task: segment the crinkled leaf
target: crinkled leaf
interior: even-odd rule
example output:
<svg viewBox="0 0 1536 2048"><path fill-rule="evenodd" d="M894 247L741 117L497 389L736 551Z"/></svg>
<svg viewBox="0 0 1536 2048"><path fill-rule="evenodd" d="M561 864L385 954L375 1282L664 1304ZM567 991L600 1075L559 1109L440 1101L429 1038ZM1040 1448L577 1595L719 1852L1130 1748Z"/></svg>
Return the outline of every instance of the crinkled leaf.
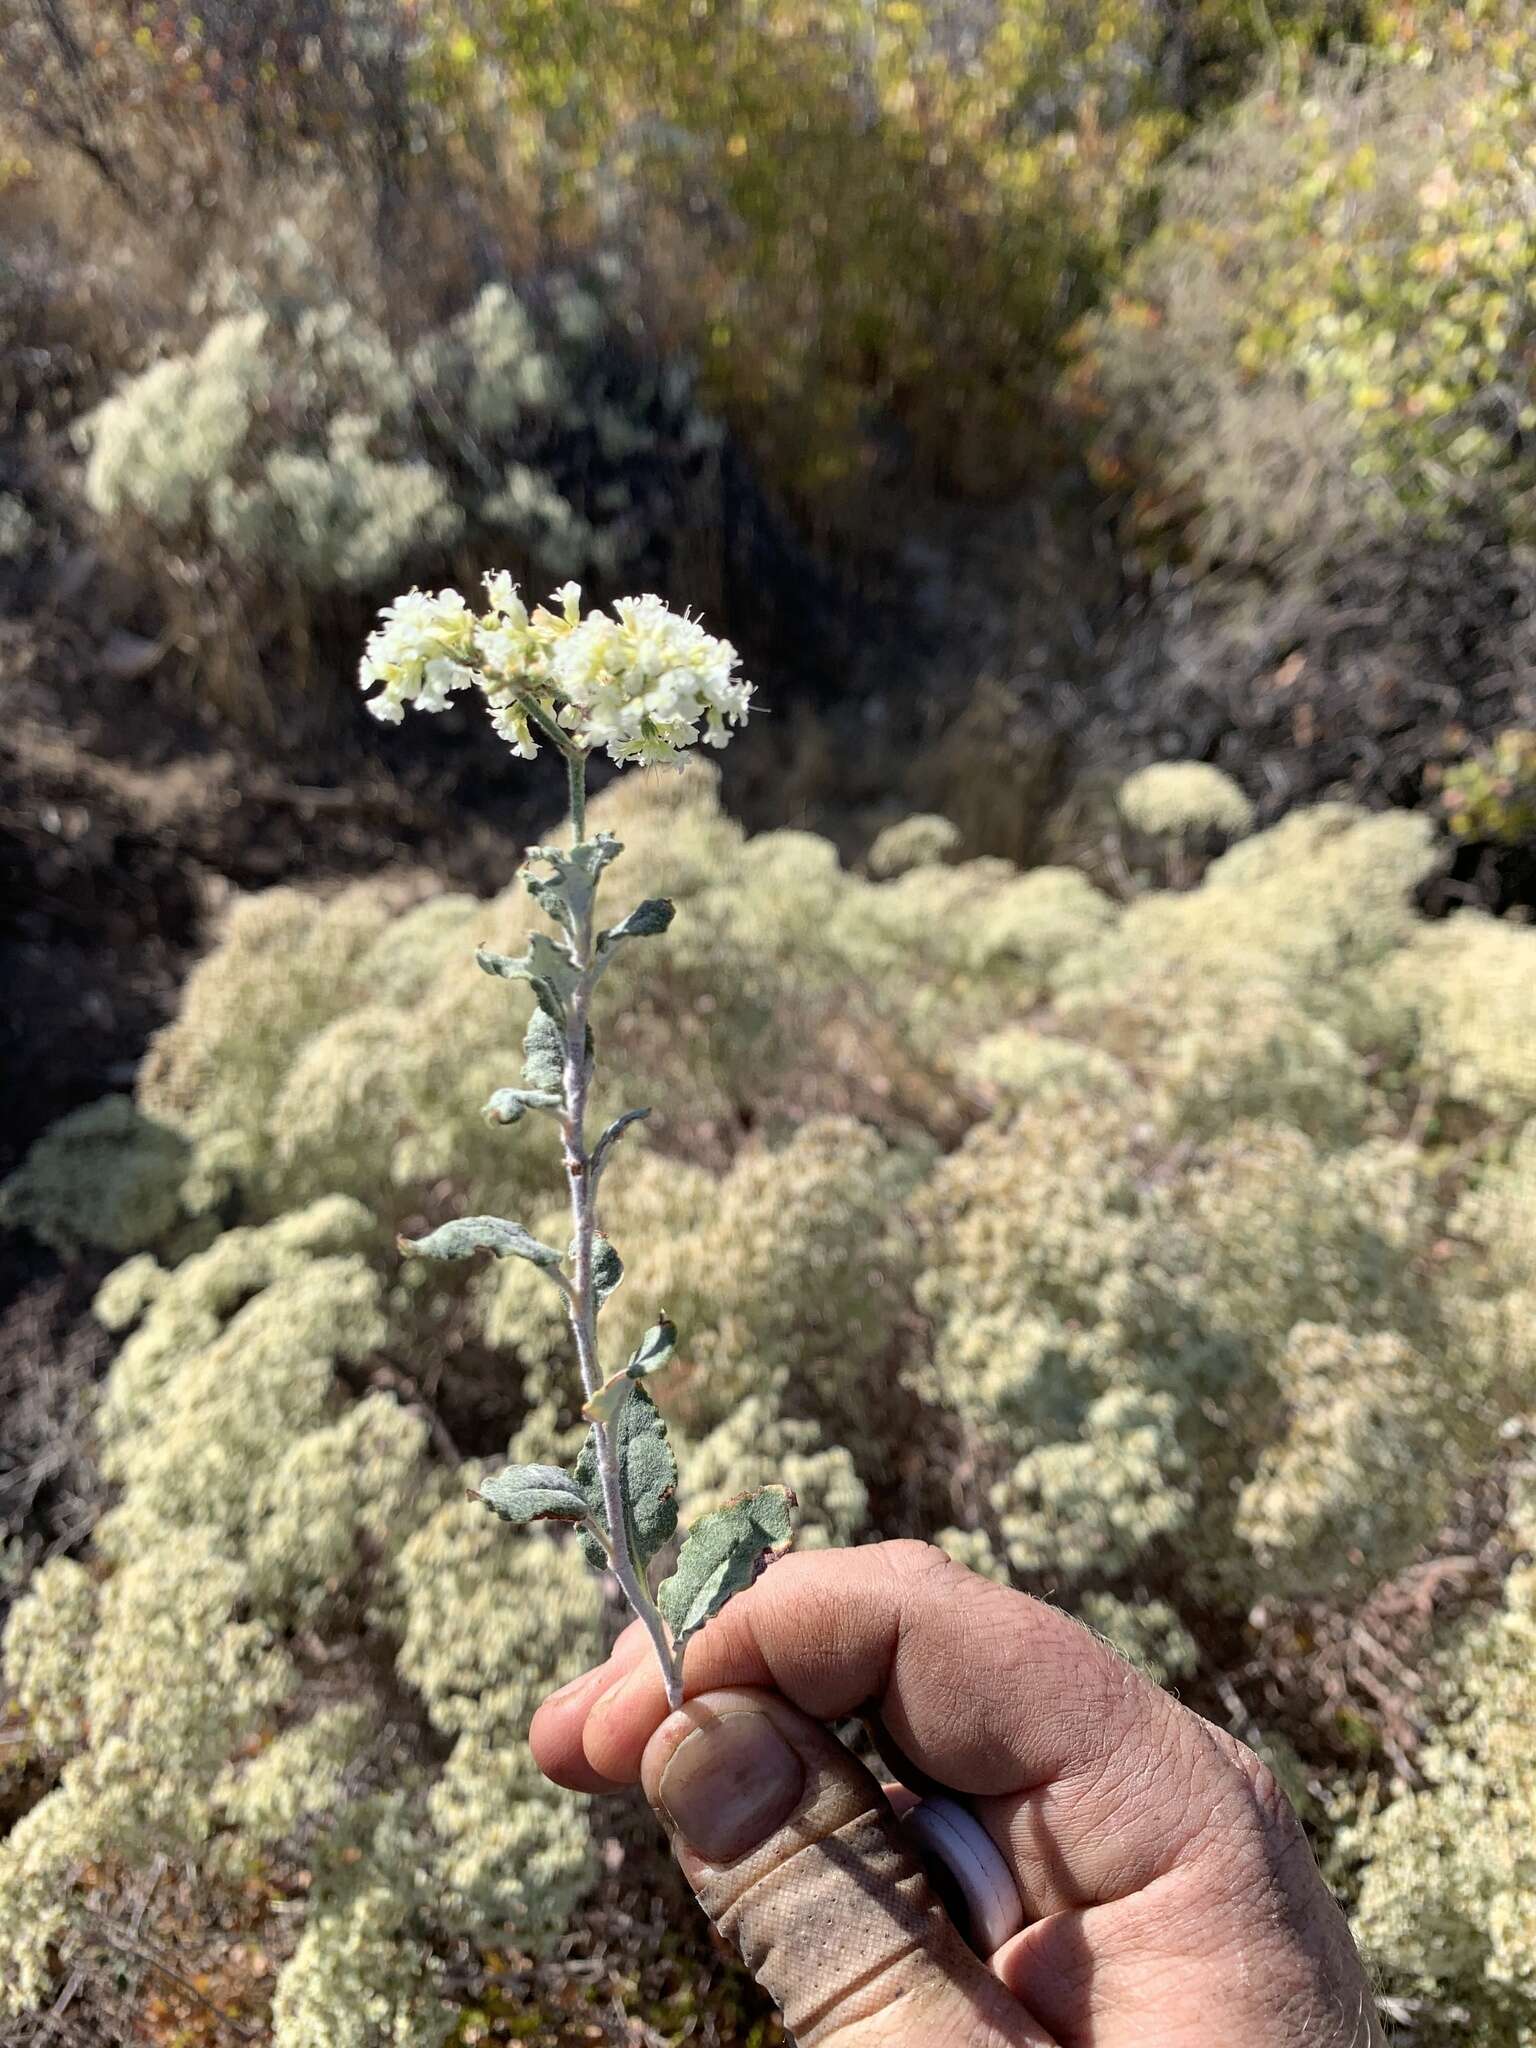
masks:
<svg viewBox="0 0 1536 2048"><path fill-rule="evenodd" d="M528 1110L559 1111L563 1105L562 1095L551 1091L505 1088L494 1091L481 1113L488 1124L504 1126L516 1124Z"/></svg>
<svg viewBox="0 0 1536 2048"><path fill-rule="evenodd" d="M572 848L532 847L527 850L526 860L547 863L555 872L547 877L525 872L524 881L530 893L550 917L574 934L590 913L601 871L623 850L620 842L610 834L602 833Z"/></svg>
<svg viewBox="0 0 1536 2048"><path fill-rule="evenodd" d="M575 1523L585 1522L589 1514L588 1502L574 1475L557 1466L530 1464L509 1466L485 1482L468 1497L480 1500L505 1521L519 1527L538 1519L553 1519Z"/></svg>
<svg viewBox="0 0 1536 2048"><path fill-rule="evenodd" d="M677 1467L662 1417L644 1387L635 1384L613 1427L632 1556L641 1571L676 1532L678 1513L676 1501ZM609 1528L598 1469L594 1433L583 1447L575 1473L593 1519L605 1530ZM585 1532L582 1542L589 1562L599 1569L608 1562L595 1536Z"/></svg>
<svg viewBox="0 0 1536 2048"><path fill-rule="evenodd" d="M605 1237L596 1236L593 1245L592 1278L598 1306L601 1307L621 1283L624 1271L623 1262L615 1247Z"/></svg>
<svg viewBox="0 0 1536 2048"><path fill-rule="evenodd" d="M754 1582L765 1556L787 1544L792 1533L791 1510L795 1503L793 1492L781 1485L769 1485L700 1518L684 1539L675 1573L662 1583L657 1595L659 1608L679 1647L724 1607L731 1597Z"/></svg>
<svg viewBox="0 0 1536 2048"><path fill-rule="evenodd" d="M412 1240L403 1237L397 1240L402 1253L443 1260L461 1260L484 1248L499 1257L518 1256L544 1268L558 1268L561 1256L558 1250L538 1240L516 1222L489 1216L460 1218L445 1224L421 1239Z"/></svg>
<svg viewBox="0 0 1536 2048"><path fill-rule="evenodd" d="M578 971L566 950L543 932L530 935L527 952L519 956L508 956L484 947L477 948L475 958L482 970L499 978L523 980L531 985L541 1008L563 1029L568 1002L577 985Z"/></svg>
<svg viewBox="0 0 1536 2048"><path fill-rule="evenodd" d="M582 1413L588 1420L611 1423L619 1413L633 1385L665 1367L674 1355L677 1336L676 1327L664 1318L661 1322L648 1329L623 1369L609 1377L600 1388L584 1405Z"/></svg>
<svg viewBox="0 0 1536 2048"><path fill-rule="evenodd" d="M675 914L675 906L668 898L645 899L636 906L615 926L598 935L598 950L604 953L626 939L660 936L669 929Z"/></svg>
<svg viewBox="0 0 1536 2048"><path fill-rule="evenodd" d="M566 1045L564 1029L542 1008L534 1008L524 1038L523 1078L529 1090L557 1092L563 1089Z"/></svg>

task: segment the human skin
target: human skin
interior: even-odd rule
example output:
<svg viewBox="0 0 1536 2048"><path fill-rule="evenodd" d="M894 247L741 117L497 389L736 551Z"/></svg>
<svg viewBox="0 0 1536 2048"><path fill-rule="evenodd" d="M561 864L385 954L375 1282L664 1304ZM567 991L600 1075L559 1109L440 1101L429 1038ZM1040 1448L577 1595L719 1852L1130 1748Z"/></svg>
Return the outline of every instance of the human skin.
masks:
<svg viewBox="0 0 1536 2048"><path fill-rule="evenodd" d="M1383 2040L1365 1973L1294 1814L1272 1775L1252 1752L1144 1679L1067 1615L973 1574L921 1543L892 1543L783 1558L704 1630L687 1651L685 1707L669 1715L658 1669L638 1625L625 1632L607 1663L544 1702L531 1727L534 1757L556 1783L587 1793L640 1785L658 1813L689 1882L779 2005L804 2048L1380 2048ZM987 1960L972 1954L932 1896L894 1829L882 1788L824 1726L857 1714L874 1721L914 1775L964 1798L1003 1852L1025 1906L1025 1927Z"/></svg>

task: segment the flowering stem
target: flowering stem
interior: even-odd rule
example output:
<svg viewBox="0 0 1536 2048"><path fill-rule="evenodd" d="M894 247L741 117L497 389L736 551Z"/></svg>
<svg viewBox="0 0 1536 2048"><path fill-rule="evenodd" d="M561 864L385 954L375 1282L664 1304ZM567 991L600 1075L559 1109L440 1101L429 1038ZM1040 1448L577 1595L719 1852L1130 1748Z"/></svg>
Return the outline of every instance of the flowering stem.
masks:
<svg viewBox="0 0 1536 2048"><path fill-rule="evenodd" d="M590 1398L602 1384L596 1333L598 1302L594 1282L595 1178L585 1146L584 1123L591 1068L587 1046L590 1000L596 977L592 908L590 902L572 937L572 955L579 974L567 1008L562 1128L563 1156L570 1195L573 1269L565 1297L584 1390ZM666 1626L633 1557L620 1474L615 1424L594 1423L592 1433L607 1523L607 1547L613 1571L628 1602L648 1630L661 1668L670 1708L682 1705L681 1671ZM574 842L580 844L585 832L585 756L577 749L567 753Z"/></svg>

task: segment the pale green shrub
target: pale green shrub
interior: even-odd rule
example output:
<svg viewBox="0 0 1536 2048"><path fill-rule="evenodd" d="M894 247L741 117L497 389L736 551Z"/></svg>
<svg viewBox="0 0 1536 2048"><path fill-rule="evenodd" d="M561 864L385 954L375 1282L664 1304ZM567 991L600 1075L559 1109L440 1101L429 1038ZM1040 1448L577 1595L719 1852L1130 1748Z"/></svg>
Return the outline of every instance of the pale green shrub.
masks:
<svg viewBox="0 0 1536 2048"><path fill-rule="evenodd" d="M78 1870L174 1853L197 1858L211 1878L234 1877L298 1842L317 1873L303 1934L275 1989L276 2048L309 2048L323 2040L439 2042L452 2020L435 1989L434 1937L506 1922L531 1941L563 1921L594 1868L577 1805L539 1780L520 1739L537 1698L593 1654L597 1618L579 1558L570 1545L502 1546L484 1516L448 1499L452 1475L426 1461L427 1422L381 1392L348 1403L337 1376L389 1340L382 1275L356 1247L378 1242L372 1220L353 1202L334 1196L262 1227L233 1229L168 1273L135 1260L104 1293L114 1322L143 1316L121 1351L100 1417L103 1463L123 1493L96 1533L101 1583L62 1559L40 1574L15 1610L5 1640L6 1674L39 1742L68 1754L61 1781L0 1848L1 1954L16 2013L40 1995L51 1941L77 1951L90 1929L72 1918ZM394 1685L414 1688L447 1758L436 1768L383 1725L389 1698L354 1664L345 1705L320 1697L282 1645L295 1632L313 1650L372 1641Z"/></svg>
<svg viewBox="0 0 1536 2048"><path fill-rule="evenodd" d="M1063 994L1053 1008L1056 1025L1092 1042L1097 1059L1109 1055L1141 1077L1159 1121L1173 1134L1200 1139L1217 1136L1234 1121L1271 1119L1295 1126L1323 1143L1347 1143L1361 1136L1370 1110L1365 1057L1336 1026L1307 1013L1307 990L1254 980L1239 988L1186 969L1167 969L1105 992L1088 987Z"/></svg>
<svg viewBox="0 0 1536 2048"><path fill-rule="evenodd" d="M19 1604L5 1636L6 1677L17 1704L26 1716L31 1735L44 1749L63 1749L78 1743L85 1734L83 1686L86 1661L98 1618L96 1591L88 1571L72 1559L58 1556L45 1563L31 1579L26 1600Z"/></svg>
<svg viewBox="0 0 1536 2048"><path fill-rule="evenodd" d="M757 1393L742 1400L735 1411L693 1445L684 1440L678 1445L682 1484L695 1513L702 1514L745 1492L780 1478L796 1496L796 1547L813 1548L849 1543L867 1528L870 1501L852 1452L843 1444L826 1444L815 1422L792 1419L777 1411L771 1396Z"/></svg>
<svg viewBox="0 0 1536 2048"><path fill-rule="evenodd" d="M915 814L883 829L871 844L866 861L870 874L879 879L890 879L919 867L939 864L953 858L961 843L961 832L949 819L933 814Z"/></svg>
<svg viewBox="0 0 1536 2048"><path fill-rule="evenodd" d="M968 1080L1011 1101L1063 1102L1079 1097L1111 1101L1130 1095L1136 1083L1123 1062L1097 1047L1046 1034L1025 1025L1011 1025L987 1036L969 1050L960 1065L961 1074Z"/></svg>
<svg viewBox="0 0 1536 2048"><path fill-rule="evenodd" d="M1130 1568L1157 1539L1171 1537L1193 1518L1194 1500L1184 1483L1188 1463L1176 1436L1177 1406L1170 1395L1122 1387L1106 1392L1088 1405L1073 1439L1047 1443L1025 1455L993 1489L992 1500L1012 1563L1021 1571L1120 1572Z"/></svg>
<svg viewBox="0 0 1536 2048"><path fill-rule="evenodd" d="M1356 1602L1430 1543L1459 1488L1492 1468L1500 1426L1536 1400L1536 1190L1507 1063L1448 1176L1409 1118L1442 1067L1442 938L1411 907L1430 852L1417 823L1331 807L1242 841L1192 890L1115 909L1086 887L978 861L867 881L805 833L742 836L708 772L620 780L592 809L679 907L675 931L644 974L620 957L600 989L594 1027L631 1100L677 1103L629 1135L602 1212L631 1265L604 1318L627 1343L663 1303L685 1334L661 1393L695 1509L777 1474L801 1495L804 1542L898 1533L881 1512L916 1477L933 1519L981 1520L940 1540L972 1567L1042 1587L1171 1683L1191 1674L1193 1617L1216 1615L1224 1648L1255 1602ZM468 944L509 944L524 908L369 884L323 900L283 891L238 905L149 1060L136 1111L174 1138L177 1172L99 1213L70 1192L109 1183L139 1127L120 1106L69 1137L59 1199L32 1211L137 1245L97 1298L121 1345L98 1412L102 1462L121 1491L85 1564L50 1564L14 1609L5 1679L58 1783L0 1846L0 1952L19 2001L49 1996L51 1962L84 1953L75 1877L173 1853L225 1883L300 1852L317 1875L275 1996L280 2048L350 2039L437 2043L448 2023L439 1964L456 1941L543 1945L597 1870L579 1806L534 1778L521 1731L541 1692L582 1669L599 1642L593 1592L569 1543L516 1542L457 1496L485 1467L446 1461L401 1387L424 1359L519 1461L570 1462L582 1436L556 1300L515 1260L449 1288L393 1261L388 1231L512 1196L531 1229L563 1243L555 1163L539 1125L492 1133L478 1111L516 1058L503 991L463 966ZM1470 1826L1435 1895L1482 1957L1525 1877L1497 1842L1478 1867ZM1413 1863L1408 1807L1388 1828L1365 1910L1407 1957ZM1481 1747L1423 1794L1412 1842L1447 1838ZM198 1676L186 1717L144 1663L175 1632L182 1669L224 1676L211 1709ZM333 1657L340 1699L285 1650L299 1639ZM1489 1664L1488 1715L1511 1693L1507 1663ZM1481 1966L1433 1982L1468 2005ZM968 921L1011 938L984 958ZM1528 1992L1497 1993L1525 2023Z"/></svg>
<svg viewBox="0 0 1536 2048"><path fill-rule="evenodd" d="M850 1120L819 1119L805 1125L778 1149L744 1148L724 1178L638 1150L605 1192L604 1225L634 1249L624 1288L605 1312L619 1349L637 1342L658 1301L686 1335L670 1377L668 1409L694 1435L724 1421L759 1387L779 1399L791 1385L826 1410L854 1416L865 1396L870 1373L891 1350L904 1297L898 1279L905 1262L900 1202L916 1168L909 1157L889 1150L876 1132ZM560 1305L536 1271L506 1260L484 1277L485 1331L491 1343L537 1359L559 1356L564 1328Z"/></svg>
<svg viewBox="0 0 1536 2048"><path fill-rule="evenodd" d="M0 1187L0 1222L27 1230L63 1254L91 1244L120 1254L164 1241L181 1218L181 1194L190 1163L190 1147L178 1132L141 1113L128 1096L110 1095L65 1116L28 1153L23 1166Z"/></svg>
<svg viewBox="0 0 1536 2048"><path fill-rule="evenodd" d="M353 631L347 592L387 594L435 570L451 553L516 555L541 577L611 576L628 563L663 566L719 429L697 404L686 367L646 361L601 274L486 283L469 303L413 336L400 333L399 296L377 254L364 259L333 232L338 193L321 183L288 218L244 249L237 266L216 258L157 336L154 361L122 376L106 400L74 422L86 503L125 568L151 583L179 639L204 653L203 685L237 713L258 693L251 673L274 636L286 635L288 663L300 685L317 673L316 646L335 630Z"/></svg>
<svg viewBox="0 0 1536 2048"><path fill-rule="evenodd" d="M22 499L12 492L0 492L0 561L22 561L39 538L39 526Z"/></svg>
<svg viewBox="0 0 1536 2048"><path fill-rule="evenodd" d="M237 1184L259 1210L279 1206L271 1122L278 1085L306 1041L335 1016L355 1006L368 993L358 970L389 921L389 895L377 885L357 884L327 902L284 888L241 900L231 912L223 942L190 975L177 1018L159 1037L146 1065L138 1099L147 1112L190 1137L226 1187Z"/></svg>
<svg viewBox="0 0 1536 2048"><path fill-rule="evenodd" d="M1536 931L1469 910L1422 930L1385 966L1382 979L1391 996L1410 1010L1419 1032L1418 1061L1428 1083L1439 1091L1500 1117L1523 1118L1536 1112Z"/></svg>
<svg viewBox="0 0 1536 2048"><path fill-rule="evenodd" d="M1510 1150L1508 1159L1489 1169L1454 1212L1456 1229L1479 1241L1486 1250L1491 1279L1501 1288L1512 1290L1536 1289L1536 1124L1526 1123Z"/></svg>
<svg viewBox="0 0 1536 2048"><path fill-rule="evenodd" d="M936 1546L967 1569L999 1583L1008 1584L1010 1576L1006 1561L999 1558L989 1537L983 1529L951 1527L938 1531L933 1540Z"/></svg>
<svg viewBox="0 0 1536 2048"><path fill-rule="evenodd" d="M368 1874L348 1870L312 1903L296 1950L279 1980L273 2002L274 2048L437 2048L457 2026L457 2012L437 1992L432 1958L404 1935L405 1912L394 1888Z"/></svg>
<svg viewBox="0 0 1536 2048"><path fill-rule="evenodd" d="M71 1894L78 1866L112 1856L132 1865L156 1854L196 1852L215 1826L215 1784L235 1744L252 1733L298 1686L298 1675L264 1619L236 1619L250 1604L247 1576L207 1530L176 1532L124 1565L101 1591L99 1623L83 1665L78 1664L80 1612L78 1590L54 1578L20 1604L7 1632L8 1644L19 1630L24 1671L39 1692L46 1724L77 1706L89 1745L67 1764L60 1784L0 1846L0 2016L19 2017L49 1983L47 1950L69 1934ZM51 1707L49 1677L61 1688L62 1705Z"/></svg>
<svg viewBox="0 0 1536 2048"><path fill-rule="evenodd" d="M1447 1726L1423 1757L1424 1789L1402 1793L1377 1813L1366 1808L1345 1844L1365 1861L1353 1923L1361 1945L1393 1985L1428 1999L1433 2040L1473 2038L1490 2048L1527 2048L1536 2035L1536 1925L1530 1906L1536 1891L1536 1572L1527 1567L1510 1577L1502 1610L1491 1623L1472 1629L1451 1666L1452 1702Z"/></svg>
<svg viewBox="0 0 1536 2048"><path fill-rule="evenodd" d="M1298 1323L1274 1369L1286 1408L1283 1434L1268 1443L1238 1503L1235 1532L1251 1549L1264 1583L1279 1597L1337 1594L1369 1585L1407 1561L1451 1502L1459 1461L1456 1454L1457 1418L1435 1373L1399 1337L1384 1331L1362 1339L1337 1328Z"/></svg>
<svg viewBox="0 0 1536 2048"><path fill-rule="evenodd" d="M954 1406L991 1446L998 1474L992 1499L1017 1570L1125 1571L1150 1547L1175 1536L1190 1571L1222 1576L1233 1593L1285 1576L1281 1548L1295 1547L1294 1573L1318 1570L1353 1512L1364 1518L1356 1570L1375 1577L1432 1534L1456 1475L1491 1448L1490 1404L1482 1368L1457 1356L1451 1325L1425 1290L1420 1273L1437 1225L1428 1185L1410 1151L1376 1141L1331 1153L1283 1124L1240 1125L1215 1142L1168 1156L1156 1125L1128 1105L1081 1098L1064 1106L1029 1107L979 1128L926 1179L913 1204L921 1255L916 1299L933 1321L932 1355L914 1368L917 1390ZM1313 1323L1338 1324L1367 1343L1357 1380L1286 1406ZM1371 1394L1371 1370L1403 1352L1401 1330L1430 1357L1380 1405ZM1442 1462L1434 1484L1403 1488L1401 1470L1432 1450ZM1252 1480L1239 1522L1234 1550L1232 1489Z"/></svg>
<svg viewBox="0 0 1536 2048"><path fill-rule="evenodd" d="M1129 906L1103 945L1072 954L1055 977L1058 988L1109 995L1152 976L1168 973L1235 991L1254 981L1289 991L1314 1017L1378 1037L1382 1027L1371 972L1409 939L1417 927L1409 894L1435 864L1432 824L1409 812L1372 816L1341 803L1295 812L1272 829L1238 844L1211 865L1198 891L1145 894Z"/></svg>
<svg viewBox="0 0 1536 2048"><path fill-rule="evenodd" d="M1294 996L1253 986L1242 998L1234 991L1215 994L1181 990L1165 981L1160 990L1163 1012L1178 1008L1152 1060L1153 1088L1161 1116L1172 1130L1197 1139L1213 1138L1234 1122L1269 1118L1289 1124L1324 1143L1347 1143L1362 1135L1369 1109L1364 1057L1335 1025L1308 1014ZM1153 991L1138 991L1138 999L1157 999Z"/></svg>
<svg viewBox="0 0 1536 2048"><path fill-rule="evenodd" d="M977 968L1006 971L1027 986L1045 987L1060 962L1115 926L1118 913L1115 905L1074 869L1044 867L1004 880L986 895L968 919L972 957Z"/></svg>
<svg viewBox="0 0 1536 2048"><path fill-rule="evenodd" d="M1251 802L1230 777L1207 762L1185 761L1151 764L1129 777L1119 790L1117 801L1123 819L1134 830L1153 836L1180 837L1214 832L1233 838L1250 830L1255 816Z"/></svg>
<svg viewBox="0 0 1536 2048"><path fill-rule="evenodd" d="M129 382L82 425L80 439L89 452L85 482L88 503L105 520L134 510L167 533L182 529L191 521L204 494L220 479L247 436L272 380L272 356L266 315L256 311L219 320L194 352L160 361Z"/></svg>
<svg viewBox="0 0 1536 2048"><path fill-rule="evenodd" d="M1191 1676L1199 1664L1198 1646L1174 1610L1165 1600L1142 1597L1127 1601L1107 1592L1086 1592L1078 1609L1082 1620L1136 1667L1163 1685Z"/></svg>
<svg viewBox="0 0 1536 2048"><path fill-rule="evenodd" d="M534 1708L548 1691L587 1668L597 1653L598 1608L591 1579L574 1543L541 1537L513 1546L483 1508L458 1500L441 1507L407 1543L398 1560L405 1607L397 1670L421 1695L434 1728L454 1746L427 1798L427 1814L440 1846L433 1864L438 1920L473 1932L489 1923L512 1922L523 1939L537 1942L563 1929L574 1903L594 1879L595 1861L580 1801L550 1785L532 1763L524 1739Z"/></svg>

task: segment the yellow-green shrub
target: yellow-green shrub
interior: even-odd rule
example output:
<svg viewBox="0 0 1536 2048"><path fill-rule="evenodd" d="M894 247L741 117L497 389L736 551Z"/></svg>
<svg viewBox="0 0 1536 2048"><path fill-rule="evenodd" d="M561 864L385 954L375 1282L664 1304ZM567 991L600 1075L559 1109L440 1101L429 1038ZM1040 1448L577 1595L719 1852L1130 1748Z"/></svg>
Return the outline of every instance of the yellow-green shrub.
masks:
<svg viewBox="0 0 1536 2048"><path fill-rule="evenodd" d="M476 132L512 174L560 194L557 217L578 226L589 213L623 220L642 267L633 289L654 318L659 308L702 347L708 381L780 473L807 490L848 481L878 458L872 421L907 435L924 470L985 487L1008 479L1043 438L1031 422L1062 331L1113 269L1146 201L1152 173L1202 91L1230 92L1260 41L1253 27L1207 7L1180 21L1176 57L1162 16L1124 0L1018 1L962 23L940 5L814 0L756 11L657 0L615 11L507 0L438 0L429 10L424 70L437 103ZM1330 8L1283 5L1268 12L1285 37L1315 34Z"/></svg>
<svg viewBox="0 0 1536 2048"><path fill-rule="evenodd" d="M1462 839L1517 846L1536 838L1536 732L1515 728L1496 734L1490 745L1448 770L1443 779L1441 804L1452 832Z"/></svg>
<svg viewBox="0 0 1536 2048"><path fill-rule="evenodd" d="M1119 298L1086 328L1085 386L1100 417L1099 460L1107 475L1137 478L1142 516L1154 527L1185 517L1204 557L1273 558L1297 542L1332 545L1414 521L1436 529L1476 506L1518 537L1531 520L1529 316L1521 283L1532 258L1527 191L1536 41L1517 4L1475 8L1381 8L1386 55L1362 64L1306 64L1255 91L1226 122L1213 122L1167 188L1162 223L1129 265Z"/></svg>

